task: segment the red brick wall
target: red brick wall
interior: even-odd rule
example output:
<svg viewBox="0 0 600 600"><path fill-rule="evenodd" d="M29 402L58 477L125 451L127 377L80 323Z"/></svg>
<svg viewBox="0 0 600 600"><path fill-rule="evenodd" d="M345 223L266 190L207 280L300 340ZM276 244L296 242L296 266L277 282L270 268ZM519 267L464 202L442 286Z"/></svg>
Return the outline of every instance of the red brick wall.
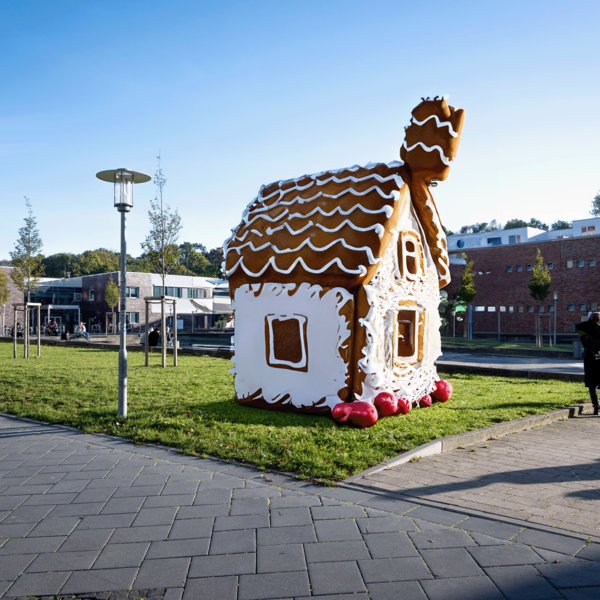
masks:
<svg viewBox="0 0 600 600"><path fill-rule="evenodd" d="M558 290L557 333L572 333L572 323L579 323L591 308L591 303L600 303L600 235L559 240L473 249L466 251L468 259L474 261L474 281L477 292L473 305L486 307L486 313L474 312L474 333L497 332L497 313L487 312L488 307L507 306L507 313L501 313L501 331L508 333L530 333L534 331L535 313L539 312L538 303L531 298L528 286L532 273L525 268L527 264L534 265L536 253L539 247L545 263L553 262L553 268L550 272L552 280L548 297L544 301L544 313L548 313L548 306L554 304L553 291ZM452 282L446 289L451 299L459 288L464 265L451 265ZM574 268L567 268L567 260L573 260ZM525 312L518 313L518 305L525 306ZM596 260L596 266L589 266L589 259ZM575 304L574 311L568 311L568 304ZM527 306L534 306L534 313L527 312ZM577 267L579 259L584 261L584 267ZM507 272L507 266L513 266L513 272ZM585 310L579 310L579 304L585 304ZM522 265L522 272L517 272L517 265ZM510 306L514 306L514 313L508 312Z"/></svg>

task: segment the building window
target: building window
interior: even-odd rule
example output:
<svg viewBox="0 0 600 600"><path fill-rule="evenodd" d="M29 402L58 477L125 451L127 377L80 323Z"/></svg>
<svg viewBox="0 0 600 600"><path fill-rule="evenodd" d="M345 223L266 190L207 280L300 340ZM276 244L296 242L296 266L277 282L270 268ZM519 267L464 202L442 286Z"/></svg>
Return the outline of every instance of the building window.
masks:
<svg viewBox="0 0 600 600"><path fill-rule="evenodd" d="M541 312L545 311L544 310L544 306L543 305L539 305L538 307L538 311Z"/></svg>
<svg viewBox="0 0 600 600"><path fill-rule="evenodd" d="M163 295L163 290L162 286L153 286L153 296L157 297Z"/></svg>
<svg viewBox="0 0 600 600"><path fill-rule="evenodd" d="M522 272L522 267L521 265L517 265L516 270L517 268L517 272Z"/></svg>
<svg viewBox="0 0 600 600"><path fill-rule="evenodd" d="M126 287L126 297L129 298L139 298L139 287Z"/></svg>
<svg viewBox="0 0 600 600"><path fill-rule="evenodd" d="M496 307L494 306L488 306L488 312L496 312Z"/></svg>
<svg viewBox="0 0 600 600"><path fill-rule="evenodd" d="M392 355L396 366L400 366L406 362L413 364L422 360L423 356L423 337L422 332L425 326L425 311L414 302L414 310L405 309L396 311L392 313L394 334L393 341Z"/></svg>
<svg viewBox="0 0 600 600"><path fill-rule="evenodd" d="M82 300L82 294L80 293L74 293L74 294L73 298L74 302L78 302Z"/></svg>
<svg viewBox="0 0 600 600"><path fill-rule="evenodd" d="M582 227L582 234L583 236L588 235L595 235L595 226L589 226L587 227Z"/></svg>
<svg viewBox="0 0 600 600"><path fill-rule="evenodd" d="M520 242L520 235L510 235L509 238L509 244L515 244Z"/></svg>
<svg viewBox="0 0 600 600"><path fill-rule="evenodd" d="M139 312L126 312L126 323L129 324L139 324ZM117 321L120 322L120 312L118 312L117 317Z"/></svg>
<svg viewBox="0 0 600 600"><path fill-rule="evenodd" d="M528 305L527 310L529 313L533 313L534 311L534 306Z"/></svg>
<svg viewBox="0 0 600 600"><path fill-rule="evenodd" d="M590 267L594 267L595 265L595 259L589 259L588 264Z"/></svg>
<svg viewBox="0 0 600 600"><path fill-rule="evenodd" d="M575 309L575 305L573 304L569 304L567 305L568 311L569 311L573 312Z"/></svg>
<svg viewBox="0 0 600 600"><path fill-rule="evenodd" d="M485 312L485 306L476 306L475 308L475 312Z"/></svg>
<svg viewBox="0 0 600 600"><path fill-rule="evenodd" d="M549 304L548 307L548 311L550 312L554 312L554 305Z"/></svg>
<svg viewBox="0 0 600 600"><path fill-rule="evenodd" d="M508 308L508 312L510 313L514 313L514 308L513 306L509 306Z"/></svg>
<svg viewBox="0 0 600 600"><path fill-rule="evenodd" d="M181 298L181 288L179 287L166 287L166 296Z"/></svg>
<svg viewBox="0 0 600 600"><path fill-rule="evenodd" d="M552 262L548 262L547 264L547 268L550 270L553 269L553 264Z"/></svg>
<svg viewBox="0 0 600 600"><path fill-rule="evenodd" d="M282 368L306 372L308 368L307 343L307 317L300 315L287 316L283 315L266 315L265 320L265 325L267 356L267 364L273 368Z"/></svg>
<svg viewBox="0 0 600 600"><path fill-rule="evenodd" d="M579 310L581 311L585 311L586 309L586 304L582 304L584 303L580 304L579 305Z"/></svg>
<svg viewBox="0 0 600 600"><path fill-rule="evenodd" d="M95 293L93 289L90 289L88 295L89 301L94 301L95 299Z"/></svg>
<svg viewBox="0 0 600 600"><path fill-rule="evenodd" d="M513 271L513 267L511 266L507 266L506 269L508 273L511 273Z"/></svg>
<svg viewBox="0 0 600 600"><path fill-rule="evenodd" d="M591 303L590 308L591 311L596 312L598 309L598 303Z"/></svg>
<svg viewBox="0 0 600 600"><path fill-rule="evenodd" d="M584 261L582 260L578 260L578 267L584 267Z"/></svg>
<svg viewBox="0 0 600 600"><path fill-rule="evenodd" d="M567 269L573 268L573 262L572 260L568 260L566 264Z"/></svg>
<svg viewBox="0 0 600 600"><path fill-rule="evenodd" d="M489 245L497 246L502 245L502 238L500 237L491 237L487 239L488 246Z"/></svg>
<svg viewBox="0 0 600 600"><path fill-rule="evenodd" d="M531 264L527 264L526 266L526 270L528 271L532 271L533 268Z"/></svg>
<svg viewBox="0 0 600 600"><path fill-rule="evenodd" d="M411 231L402 231L398 245L398 252L399 264L401 275L404 279L415 280L423 273L424 260L420 240L417 234Z"/></svg>
<svg viewBox="0 0 600 600"><path fill-rule="evenodd" d="M525 309L525 306L523 305L519 305L518 308L518 312L520 313L524 313Z"/></svg>

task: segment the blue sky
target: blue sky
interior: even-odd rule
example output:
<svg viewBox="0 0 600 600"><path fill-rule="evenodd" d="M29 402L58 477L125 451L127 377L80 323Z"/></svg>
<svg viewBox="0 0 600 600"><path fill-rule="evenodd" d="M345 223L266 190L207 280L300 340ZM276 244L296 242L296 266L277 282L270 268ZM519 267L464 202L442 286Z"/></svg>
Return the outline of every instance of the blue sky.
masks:
<svg viewBox="0 0 600 600"><path fill-rule="evenodd" d="M332 168L396 159L410 112L422 96L447 94L452 105L466 109L463 141L449 178L434 191L443 222L451 229L479 221L537 217L546 222L586 218L592 198L600 188L600 87L597 33L599 2L456 2L352 1L253 2L157 1L31 1L0 4L0 217L0 258L7 258L25 214L24 194L32 200L46 254L119 246L118 212L112 206L112 187L94 178L97 171L123 166L153 174L160 148L167 182L164 198L181 213L184 225L180 240L203 243L208 247L220 246L262 184ZM148 226L147 209L154 190L150 183L136 187L136 205L129 218L128 240L131 253L137 255Z"/></svg>

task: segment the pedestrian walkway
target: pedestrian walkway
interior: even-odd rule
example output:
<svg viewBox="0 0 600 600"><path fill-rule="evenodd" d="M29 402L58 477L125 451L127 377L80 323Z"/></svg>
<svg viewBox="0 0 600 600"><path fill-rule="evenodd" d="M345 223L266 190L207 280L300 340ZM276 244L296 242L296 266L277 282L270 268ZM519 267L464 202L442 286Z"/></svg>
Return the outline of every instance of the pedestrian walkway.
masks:
<svg viewBox="0 0 600 600"><path fill-rule="evenodd" d="M585 535L570 534L540 525L518 523L492 514L481 517L461 507L444 510L444 504L394 496L377 489L324 488L283 475L265 474L244 466L188 456L107 437L81 434L73 430L0 416L0 594L4 598L58 595L83 598L113 599L138 598L241 600L319 598L333 600L425 600L578 599L600 597L600 543L588 543ZM581 459L594 465L593 447Z"/></svg>
<svg viewBox="0 0 600 600"><path fill-rule="evenodd" d="M547 376L553 374L568 376L579 376L583 381L583 362L580 360L518 356L491 354L473 354L457 352L445 352L441 358L436 362L440 369L456 367L462 367L501 371L505 370L529 373L530 378L538 374Z"/></svg>

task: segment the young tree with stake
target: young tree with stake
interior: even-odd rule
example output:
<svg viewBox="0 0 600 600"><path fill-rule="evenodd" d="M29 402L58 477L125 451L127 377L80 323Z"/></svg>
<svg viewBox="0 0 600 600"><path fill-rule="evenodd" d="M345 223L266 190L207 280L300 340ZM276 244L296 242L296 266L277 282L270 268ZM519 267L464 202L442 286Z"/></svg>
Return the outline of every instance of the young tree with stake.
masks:
<svg viewBox="0 0 600 600"><path fill-rule="evenodd" d="M110 307L113 314L113 324L115 324L115 314L116 308L119 303L120 299L120 293L119 288L115 282L110 278L104 293L105 300L109 307Z"/></svg>
<svg viewBox="0 0 600 600"><path fill-rule="evenodd" d="M473 271L474 261L470 260L465 267L461 279L461 286L456 294L456 299L461 302L467 305L471 304L476 294L476 291L474 282ZM470 313L466 313L469 320L470 319ZM467 327L469 329L469 322L468 320ZM470 340L472 336L468 336Z"/></svg>
<svg viewBox="0 0 600 600"><path fill-rule="evenodd" d="M544 264L543 258L538 247L537 251L532 276L529 281L528 286L530 290L530 296L541 304L545 300L549 293L551 282L551 277L548 268ZM541 328L538 332L538 327L536 327L536 335L538 345L542 345L542 337Z"/></svg>
<svg viewBox="0 0 600 600"><path fill-rule="evenodd" d="M9 299L10 293L8 287L8 277L0 269L0 305L4 306ZM5 311L3 309L2 322L2 330L1 334L3 337L6 333L5 315Z"/></svg>
<svg viewBox="0 0 600 600"><path fill-rule="evenodd" d="M145 258L153 272L161 276L162 283L161 318L162 366L166 367L166 318L164 297L166 293L165 283L166 277L178 264L180 252L177 242L182 225L178 211L171 209L170 205L163 203L163 191L167 181L161 168L161 157L157 156L157 169L153 179L156 189L156 196L150 203L152 208L148 213L151 226L150 231L142 245Z"/></svg>

